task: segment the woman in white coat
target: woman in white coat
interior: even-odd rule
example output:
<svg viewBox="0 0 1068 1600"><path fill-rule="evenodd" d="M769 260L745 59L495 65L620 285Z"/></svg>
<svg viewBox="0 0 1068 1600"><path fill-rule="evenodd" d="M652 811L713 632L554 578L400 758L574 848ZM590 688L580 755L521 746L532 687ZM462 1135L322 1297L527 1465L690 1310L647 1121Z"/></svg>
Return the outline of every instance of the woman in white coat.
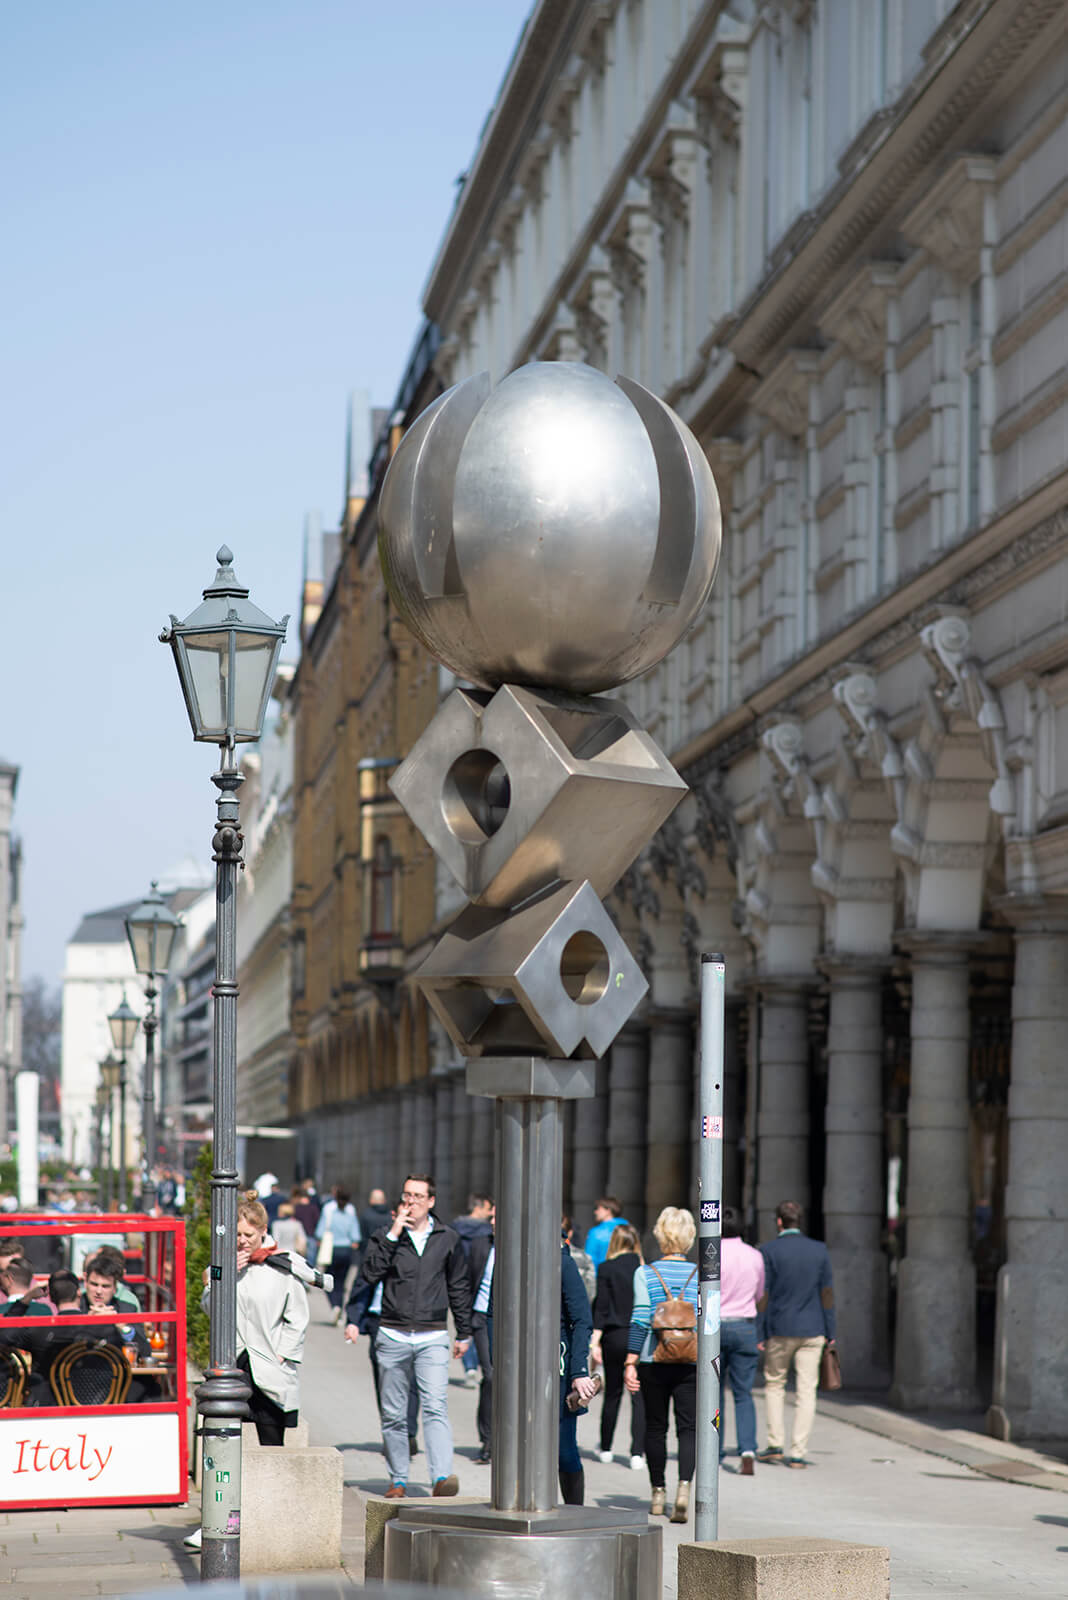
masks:
<svg viewBox="0 0 1068 1600"><path fill-rule="evenodd" d="M253 1389L248 1408L261 1445L283 1446L285 1428L295 1426L298 1419L299 1375L309 1314L306 1291L299 1279L266 1264L277 1247L267 1240L268 1220L266 1210L252 1191L238 1196L237 1243L237 1365L246 1374ZM208 1294L206 1289L203 1302L207 1310Z"/></svg>

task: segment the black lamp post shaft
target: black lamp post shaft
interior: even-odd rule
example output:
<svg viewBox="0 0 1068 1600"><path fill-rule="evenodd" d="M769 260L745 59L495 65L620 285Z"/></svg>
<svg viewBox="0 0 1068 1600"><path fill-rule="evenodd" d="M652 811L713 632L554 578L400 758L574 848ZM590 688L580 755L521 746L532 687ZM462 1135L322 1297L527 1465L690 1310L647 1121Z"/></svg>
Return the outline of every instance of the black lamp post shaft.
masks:
<svg viewBox="0 0 1068 1600"><path fill-rule="evenodd" d="M145 1040L145 1055L142 1112L142 1122L144 1146L144 1169L142 1181L142 1210L149 1215L154 1211L156 1202L156 1188L153 1172L156 1154L155 1081L155 1038L158 1024L155 1008L157 993L153 974L149 974L146 989L148 1009L142 1023Z"/></svg>
<svg viewBox="0 0 1068 1600"><path fill-rule="evenodd" d="M212 776L219 792L213 850L216 867L216 960L214 996L213 1168L211 1181L210 1362L208 1377L196 1394L203 1423L202 1522L201 1581L237 1580L240 1571L241 1431L249 1390L244 1374L236 1366L236 1236L237 1214L236 1048L237 969L236 960L236 891L243 841L239 825L238 790L244 778L233 763L233 748L225 749L221 770Z"/></svg>

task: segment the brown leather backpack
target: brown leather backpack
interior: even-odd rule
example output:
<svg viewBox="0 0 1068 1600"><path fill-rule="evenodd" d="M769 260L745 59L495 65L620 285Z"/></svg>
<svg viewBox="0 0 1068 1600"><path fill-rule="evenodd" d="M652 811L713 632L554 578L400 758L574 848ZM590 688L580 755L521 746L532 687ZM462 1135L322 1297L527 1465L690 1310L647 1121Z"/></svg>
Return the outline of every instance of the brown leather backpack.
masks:
<svg viewBox="0 0 1068 1600"><path fill-rule="evenodd" d="M679 1296L673 1296L655 1266L650 1265L649 1270L655 1274L667 1298L654 1309L651 1325L656 1341L652 1359L657 1363L697 1363L697 1345L696 1308L683 1297L698 1270L694 1267Z"/></svg>

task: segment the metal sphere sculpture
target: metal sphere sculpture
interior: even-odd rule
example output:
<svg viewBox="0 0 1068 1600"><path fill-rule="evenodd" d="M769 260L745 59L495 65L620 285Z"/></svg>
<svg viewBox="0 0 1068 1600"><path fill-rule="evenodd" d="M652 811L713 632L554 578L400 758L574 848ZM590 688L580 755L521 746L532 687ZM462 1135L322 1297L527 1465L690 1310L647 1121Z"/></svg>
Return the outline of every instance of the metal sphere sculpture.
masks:
<svg viewBox="0 0 1068 1600"><path fill-rule="evenodd" d="M493 390L487 373L470 378L446 392L413 424L390 464L379 503L379 542L383 572L400 614L433 656L462 678L492 690L507 682L592 694L633 679L666 656L702 610L714 580L722 544L718 493L708 461L687 426L653 394L624 377L613 382L592 366L562 362L530 364L511 373Z"/></svg>

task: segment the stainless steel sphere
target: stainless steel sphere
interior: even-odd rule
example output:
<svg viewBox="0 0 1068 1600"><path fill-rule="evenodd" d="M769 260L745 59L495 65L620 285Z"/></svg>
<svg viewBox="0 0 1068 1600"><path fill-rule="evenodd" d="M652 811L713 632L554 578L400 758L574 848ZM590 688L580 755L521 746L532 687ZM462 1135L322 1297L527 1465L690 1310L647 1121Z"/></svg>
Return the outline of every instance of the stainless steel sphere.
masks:
<svg viewBox="0 0 1068 1600"><path fill-rule="evenodd" d="M506 681L592 694L625 682L651 667L672 649L704 606L715 576L722 541L718 495L709 463L686 425L650 392L621 377L614 383L592 366L562 363L532 363L513 372L492 391L487 373L468 379L442 395L411 427L390 464L379 503L379 547L386 582L403 618L434 656L462 678L493 689Z"/></svg>

